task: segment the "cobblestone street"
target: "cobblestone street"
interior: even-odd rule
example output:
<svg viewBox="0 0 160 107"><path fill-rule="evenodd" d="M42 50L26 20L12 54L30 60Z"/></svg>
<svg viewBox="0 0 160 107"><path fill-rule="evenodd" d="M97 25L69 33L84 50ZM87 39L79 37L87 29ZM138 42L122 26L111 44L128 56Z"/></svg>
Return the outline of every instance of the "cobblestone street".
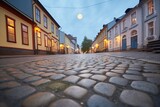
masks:
<svg viewBox="0 0 160 107"><path fill-rule="evenodd" d="M141 58L134 54L135 56L127 54L119 54L118 53L119 57L117 57L116 53L102 53L98 54L60 55L40 56L35 59L31 57L26 58L23 62L10 65L9 61L14 62L15 58L1 59L1 65L3 60L8 61L9 65L6 64L0 67L0 107L159 107L160 103L160 64L152 62L159 62L158 55L159 54L155 55L155 61L153 57L144 59L143 54ZM24 62L28 59L33 59L32 61Z"/></svg>

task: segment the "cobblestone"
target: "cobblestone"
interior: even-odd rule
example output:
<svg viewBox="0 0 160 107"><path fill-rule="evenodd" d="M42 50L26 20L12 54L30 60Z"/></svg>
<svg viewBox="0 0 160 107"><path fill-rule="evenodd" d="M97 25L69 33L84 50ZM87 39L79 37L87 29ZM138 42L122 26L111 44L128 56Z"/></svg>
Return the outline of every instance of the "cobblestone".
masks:
<svg viewBox="0 0 160 107"><path fill-rule="evenodd" d="M82 106L73 100L69 99L61 99L51 104L49 107L82 107Z"/></svg>
<svg viewBox="0 0 160 107"><path fill-rule="evenodd" d="M81 87L77 86L71 86L65 90L64 93L70 96L75 98L80 99L87 94L87 90Z"/></svg>
<svg viewBox="0 0 160 107"><path fill-rule="evenodd" d="M130 80L143 80L143 77L141 76L136 75L132 75L124 74L123 77Z"/></svg>
<svg viewBox="0 0 160 107"><path fill-rule="evenodd" d="M35 92L36 91L33 87L27 86L21 86L19 87L18 87L5 91L5 95L8 99L13 100L19 100Z"/></svg>
<svg viewBox="0 0 160 107"><path fill-rule="evenodd" d="M125 103L133 106L144 107L154 107L153 104L153 103L151 99L147 94L134 90L125 90L121 93L120 98L120 100Z"/></svg>
<svg viewBox="0 0 160 107"><path fill-rule="evenodd" d="M30 62L26 62L15 64L19 59L10 58L13 60L5 59L9 61L7 64L14 61L14 64L5 66L6 65L0 66L0 104L6 104L7 107L39 107L43 106L48 107L159 107L160 103L159 95L160 89L160 63L155 62L151 62L140 59L136 59L132 53L132 57L130 56L124 57L122 53L122 56L114 56L109 53L98 53L96 54L90 54L72 55L70 54L66 55L62 55L36 56L37 60ZM22 57L23 61L29 59L30 57L27 58L23 58ZM0 59L0 65L5 61ZM139 53L135 56L138 57ZM34 58L32 56L32 61ZM118 54L118 52L115 53Z"/></svg>
<svg viewBox="0 0 160 107"><path fill-rule="evenodd" d="M18 82L14 81L10 81L8 82L0 83L0 90L3 89L13 88L16 87L20 86L20 84Z"/></svg>
<svg viewBox="0 0 160 107"><path fill-rule="evenodd" d="M128 84L128 80L120 77L111 77L109 80L109 82L114 83L118 85L126 86Z"/></svg>
<svg viewBox="0 0 160 107"><path fill-rule="evenodd" d="M95 80L101 81L105 81L103 80L107 79L107 77L103 75L93 75L91 78Z"/></svg>
<svg viewBox="0 0 160 107"><path fill-rule="evenodd" d="M31 85L36 86L37 86L50 82L50 80L48 79L41 79L37 81L31 83Z"/></svg>
<svg viewBox="0 0 160 107"><path fill-rule="evenodd" d="M89 79L82 79L82 80L77 83L77 84L82 86L88 88L92 87L96 82L96 81Z"/></svg>
<svg viewBox="0 0 160 107"><path fill-rule="evenodd" d="M69 76L63 79L63 81L71 82L72 83L76 83L80 78L80 77L72 75L70 76Z"/></svg>
<svg viewBox="0 0 160 107"><path fill-rule="evenodd" d="M159 90L158 92L158 87L154 84L148 82L142 81L133 81L131 84L132 87L136 89L148 92L154 94L158 94Z"/></svg>
<svg viewBox="0 0 160 107"><path fill-rule="evenodd" d="M37 76L30 76L32 77L27 77L29 78L24 79L24 82L31 82L41 79L43 77Z"/></svg>
<svg viewBox="0 0 160 107"><path fill-rule="evenodd" d="M22 106L23 107L46 107L49 103L55 99L55 95L51 93L47 92L40 92L36 93L30 96L23 101Z"/></svg>
<svg viewBox="0 0 160 107"><path fill-rule="evenodd" d="M117 88L113 85L108 83L99 82L101 83L96 84L94 88L94 91L101 94L108 96L112 96L114 92L116 89Z"/></svg>
<svg viewBox="0 0 160 107"><path fill-rule="evenodd" d="M104 97L97 95L92 95L87 102L88 107L115 107L114 103L110 101Z"/></svg>
<svg viewBox="0 0 160 107"><path fill-rule="evenodd" d="M58 80L63 78L66 77L64 74L55 74L51 76L50 79L54 80Z"/></svg>

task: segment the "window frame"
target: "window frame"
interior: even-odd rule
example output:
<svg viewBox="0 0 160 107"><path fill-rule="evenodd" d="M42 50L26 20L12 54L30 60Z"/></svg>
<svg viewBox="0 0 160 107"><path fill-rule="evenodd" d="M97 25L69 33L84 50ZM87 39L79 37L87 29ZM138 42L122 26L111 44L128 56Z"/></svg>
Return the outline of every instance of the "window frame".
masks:
<svg viewBox="0 0 160 107"><path fill-rule="evenodd" d="M48 38L46 34L44 34L44 41L45 47L48 47Z"/></svg>
<svg viewBox="0 0 160 107"><path fill-rule="evenodd" d="M55 24L51 23L51 32L54 33L54 25ZM53 30L52 28L53 26Z"/></svg>
<svg viewBox="0 0 160 107"><path fill-rule="evenodd" d="M147 5L148 7L148 15L152 15L154 12L154 5L153 0L149 0Z"/></svg>
<svg viewBox="0 0 160 107"><path fill-rule="evenodd" d="M137 24L137 21L136 12L133 12L131 15L131 25L133 25Z"/></svg>
<svg viewBox="0 0 160 107"><path fill-rule="evenodd" d="M148 23L148 36L149 36L153 36L154 34L154 25L154 21L152 21ZM152 28L152 32L153 34L151 35L151 33L150 32ZM152 27L150 25L152 22Z"/></svg>
<svg viewBox="0 0 160 107"><path fill-rule="evenodd" d="M45 28L48 28L48 19L46 15L43 15L43 24Z"/></svg>
<svg viewBox="0 0 160 107"><path fill-rule="evenodd" d="M22 44L25 45L29 45L29 39L28 26L22 23L21 22L21 27L22 39ZM24 32L27 33L27 43L24 43L24 35L23 34ZM23 30L23 26L25 26L27 28L27 32Z"/></svg>
<svg viewBox="0 0 160 107"><path fill-rule="evenodd" d="M42 39L41 32L37 30L36 31L37 41L37 45L41 46L42 44ZM39 44L38 39L40 39L40 43ZM39 38L38 34L39 32L40 36Z"/></svg>
<svg viewBox="0 0 160 107"><path fill-rule="evenodd" d="M35 18L38 23L41 23L41 13L39 8L37 7L35 7ZM39 21L37 18L37 10L39 13Z"/></svg>
<svg viewBox="0 0 160 107"><path fill-rule="evenodd" d="M5 17L6 17L6 28L7 38L7 42L17 43L16 42L16 28L15 19L12 18L6 15ZM12 27L14 30L14 36L13 34L14 38L14 41L10 40L9 37L9 31L8 27ZM8 20L7 19L9 19L13 21L14 26L12 26L8 24Z"/></svg>

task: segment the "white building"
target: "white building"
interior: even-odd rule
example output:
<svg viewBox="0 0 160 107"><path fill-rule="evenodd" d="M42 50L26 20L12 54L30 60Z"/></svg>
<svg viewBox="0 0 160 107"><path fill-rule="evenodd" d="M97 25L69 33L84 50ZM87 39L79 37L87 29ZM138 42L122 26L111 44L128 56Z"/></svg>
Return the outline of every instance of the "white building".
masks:
<svg viewBox="0 0 160 107"><path fill-rule="evenodd" d="M140 0L139 4L133 8L129 8L124 12L127 13L123 16L107 24L108 26L108 43L109 51L119 51L126 50L141 49L145 48L150 41L159 40L160 38L160 0Z"/></svg>

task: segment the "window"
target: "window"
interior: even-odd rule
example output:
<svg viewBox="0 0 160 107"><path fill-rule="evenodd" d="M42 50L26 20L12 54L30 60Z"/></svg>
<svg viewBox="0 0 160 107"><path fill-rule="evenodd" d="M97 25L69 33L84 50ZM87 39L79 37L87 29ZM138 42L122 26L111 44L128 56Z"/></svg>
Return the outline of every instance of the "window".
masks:
<svg viewBox="0 0 160 107"><path fill-rule="evenodd" d="M41 22L40 11L37 7L35 9L36 21L40 23Z"/></svg>
<svg viewBox="0 0 160 107"><path fill-rule="evenodd" d="M148 36L152 36L154 33L154 27L153 22L149 22L151 23L148 23Z"/></svg>
<svg viewBox="0 0 160 107"><path fill-rule="evenodd" d="M109 31L108 39L111 39L111 31Z"/></svg>
<svg viewBox="0 0 160 107"><path fill-rule="evenodd" d="M52 47L54 47L55 43L54 45L54 40L52 38Z"/></svg>
<svg viewBox="0 0 160 107"><path fill-rule="evenodd" d="M16 38L15 25L15 20L7 16L6 15L6 20L7 34L7 41L10 42L16 43Z"/></svg>
<svg viewBox="0 0 160 107"><path fill-rule="evenodd" d="M134 29L131 33L132 38L133 36L137 36L137 31L135 30Z"/></svg>
<svg viewBox="0 0 160 107"><path fill-rule="evenodd" d="M51 32L54 33L54 25L55 24L51 23Z"/></svg>
<svg viewBox="0 0 160 107"><path fill-rule="evenodd" d="M136 20L137 22L136 17L136 12L133 12L135 13L131 14L131 23L132 25L136 24Z"/></svg>
<svg viewBox="0 0 160 107"><path fill-rule="evenodd" d="M47 18L44 14L44 18L43 16L44 20L43 18L44 22L44 27L47 28L48 26Z"/></svg>
<svg viewBox="0 0 160 107"><path fill-rule="evenodd" d="M126 20L123 20L123 30L127 29L126 28Z"/></svg>
<svg viewBox="0 0 160 107"><path fill-rule="evenodd" d="M52 44L50 39L48 39L48 47L51 47Z"/></svg>
<svg viewBox="0 0 160 107"><path fill-rule="evenodd" d="M28 29L28 26L27 26L23 24L21 24L22 38L22 44L27 45L29 44Z"/></svg>
<svg viewBox="0 0 160 107"><path fill-rule="evenodd" d="M56 36L60 35L59 34L59 31L57 27L56 28Z"/></svg>
<svg viewBox="0 0 160 107"><path fill-rule="evenodd" d="M47 35L44 35L44 39L45 47L49 46L48 45L48 39Z"/></svg>
<svg viewBox="0 0 160 107"><path fill-rule="evenodd" d="M153 14L154 10L154 7L153 0L149 0L148 5L148 15L149 15Z"/></svg>
<svg viewBox="0 0 160 107"><path fill-rule="evenodd" d="M38 45L42 45L41 34L41 32L37 31L36 30L37 39L37 43Z"/></svg>
<svg viewBox="0 0 160 107"><path fill-rule="evenodd" d="M115 30L115 35L119 34L118 33L118 27L116 25Z"/></svg>
<svg viewBox="0 0 160 107"><path fill-rule="evenodd" d="M110 40L110 44L109 42L110 45L110 48L112 48L112 45Z"/></svg>

